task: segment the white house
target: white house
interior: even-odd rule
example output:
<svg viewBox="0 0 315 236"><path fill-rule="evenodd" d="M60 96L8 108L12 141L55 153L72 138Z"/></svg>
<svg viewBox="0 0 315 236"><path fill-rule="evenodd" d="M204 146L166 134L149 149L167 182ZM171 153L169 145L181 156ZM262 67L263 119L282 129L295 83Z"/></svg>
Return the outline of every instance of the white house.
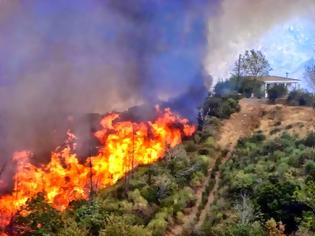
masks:
<svg viewBox="0 0 315 236"><path fill-rule="evenodd" d="M300 88L300 80L286 77L274 76L265 76L263 77L257 78L264 83L264 91L266 99L268 96L268 92L267 94L268 89L275 85L283 85L287 87L289 91L290 90L296 89Z"/></svg>

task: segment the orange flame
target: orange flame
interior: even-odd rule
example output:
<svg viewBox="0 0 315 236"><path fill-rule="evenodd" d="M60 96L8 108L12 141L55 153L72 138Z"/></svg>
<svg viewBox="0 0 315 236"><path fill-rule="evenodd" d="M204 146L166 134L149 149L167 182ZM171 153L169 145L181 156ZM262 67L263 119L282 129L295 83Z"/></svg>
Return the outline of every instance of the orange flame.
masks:
<svg viewBox="0 0 315 236"><path fill-rule="evenodd" d="M121 116L115 112L105 116L101 122L102 129L96 132L95 135L99 140L102 145L99 149L98 155L86 158L85 163L80 163L75 153L73 152L75 136L69 132L65 148L52 152L50 162L46 165L36 166L31 163L32 153L25 151L14 153L13 160L17 163L16 172L14 178L14 187L12 193L0 196L0 226L5 227L9 222L11 217L25 204L27 200L33 197L38 193L42 192L44 194L46 201L59 210L64 210L71 201L79 199L87 199L92 188L95 190L113 185L128 172L139 165L149 164L158 160L164 156L169 147L173 147L180 143L183 136L190 136L195 132L195 127L189 124L188 120L181 118L170 111L170 109L166 109L162 112L158 111L160 116L153 122L144 122L136 123L128 121L121 122L116 120Z"/></svg>

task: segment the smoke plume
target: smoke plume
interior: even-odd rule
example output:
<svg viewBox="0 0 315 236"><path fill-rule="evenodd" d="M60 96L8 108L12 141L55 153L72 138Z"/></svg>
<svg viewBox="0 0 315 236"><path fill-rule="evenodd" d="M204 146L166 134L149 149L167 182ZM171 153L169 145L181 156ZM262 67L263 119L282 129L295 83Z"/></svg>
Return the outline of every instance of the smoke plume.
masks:
<svg viewBox="0 0 315 236"><path fill-rule="evenodd" d="M200 101L200 96L195 96L197 91L201 91L204 83L203 62L207 46L207 25L209 17L216 15L220 7L220 0L176 0L172 1L152 0L93 0L89 1L77 0L61 0L47 1L35 0L30 2L14 1L0 1L0 151L1 158L10 154L17 149L27 149L41 154L46 150L51 150L62 140L65 129L72 125L77 132L89 133L92 128L84 124L86 119L81 117L78 122L77 114L94 113L103 113L114 110L124 110L131 106L145 102L154 103L160 100L171 100L178 96L183 96L187 107L196 107ZM182 102L171 102L174 107Z"/></svg>

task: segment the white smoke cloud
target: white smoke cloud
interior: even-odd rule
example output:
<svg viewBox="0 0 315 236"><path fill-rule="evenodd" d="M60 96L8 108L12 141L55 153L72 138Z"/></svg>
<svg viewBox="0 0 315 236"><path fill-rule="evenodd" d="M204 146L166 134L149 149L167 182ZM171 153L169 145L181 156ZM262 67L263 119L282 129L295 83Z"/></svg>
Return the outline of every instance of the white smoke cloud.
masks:
<svg viewBox="0 0 315 236"><path fill-rule="evenodd" d="M265 0L261 1L255 0L225 0L222 4L222 13L215 18L209 19L208 48L208 53L205 60L205 66L209 74L213 76L215 82L221 79L225 79L229 74L235 61L237 60L239 54L248 49L263 49L268 48L268 45L262 45L262 37L275 26L280 25L294 18L301 17L307 18L312 21L315 14L315 0Z"/></svg>

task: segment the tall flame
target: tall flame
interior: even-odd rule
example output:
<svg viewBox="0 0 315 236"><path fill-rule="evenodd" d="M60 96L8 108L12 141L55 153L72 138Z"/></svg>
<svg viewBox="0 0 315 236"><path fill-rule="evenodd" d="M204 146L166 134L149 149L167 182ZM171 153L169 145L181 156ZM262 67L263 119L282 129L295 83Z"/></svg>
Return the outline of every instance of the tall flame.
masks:
<svg viewBox="0 0 315 236"><path fill-rule="evenodd" d="M5 227L9 222L11 217L25 204L27 200L33 197L40 192L44 194L46 201L59 210L64 210L71 201L79 199L87 199L92 189L96 190L102 188L112 185L134 168L140 165L153 163L163 157L168 148L173 147L180 143L183 136L191 136L195 130L194 126L189 124L188 120L181 118L173 113L168 108L163 111L158 111L159 114L156 120L152 122L141 122L137 123L128 121L118 121L120 115L116 113L106 115L101 121L102 129L96 132L95 135L102 144L96 156L88 157L84 163L80 163L74 151L74 146L75 136L69 132L66 144L63 148L59 148L51 154L51 159L49 163L38 167L31 163L32 153L25 151L14 153L13 158L17 165L14 180L14 187L12 193L0 196L0 226Z"/></svg>

